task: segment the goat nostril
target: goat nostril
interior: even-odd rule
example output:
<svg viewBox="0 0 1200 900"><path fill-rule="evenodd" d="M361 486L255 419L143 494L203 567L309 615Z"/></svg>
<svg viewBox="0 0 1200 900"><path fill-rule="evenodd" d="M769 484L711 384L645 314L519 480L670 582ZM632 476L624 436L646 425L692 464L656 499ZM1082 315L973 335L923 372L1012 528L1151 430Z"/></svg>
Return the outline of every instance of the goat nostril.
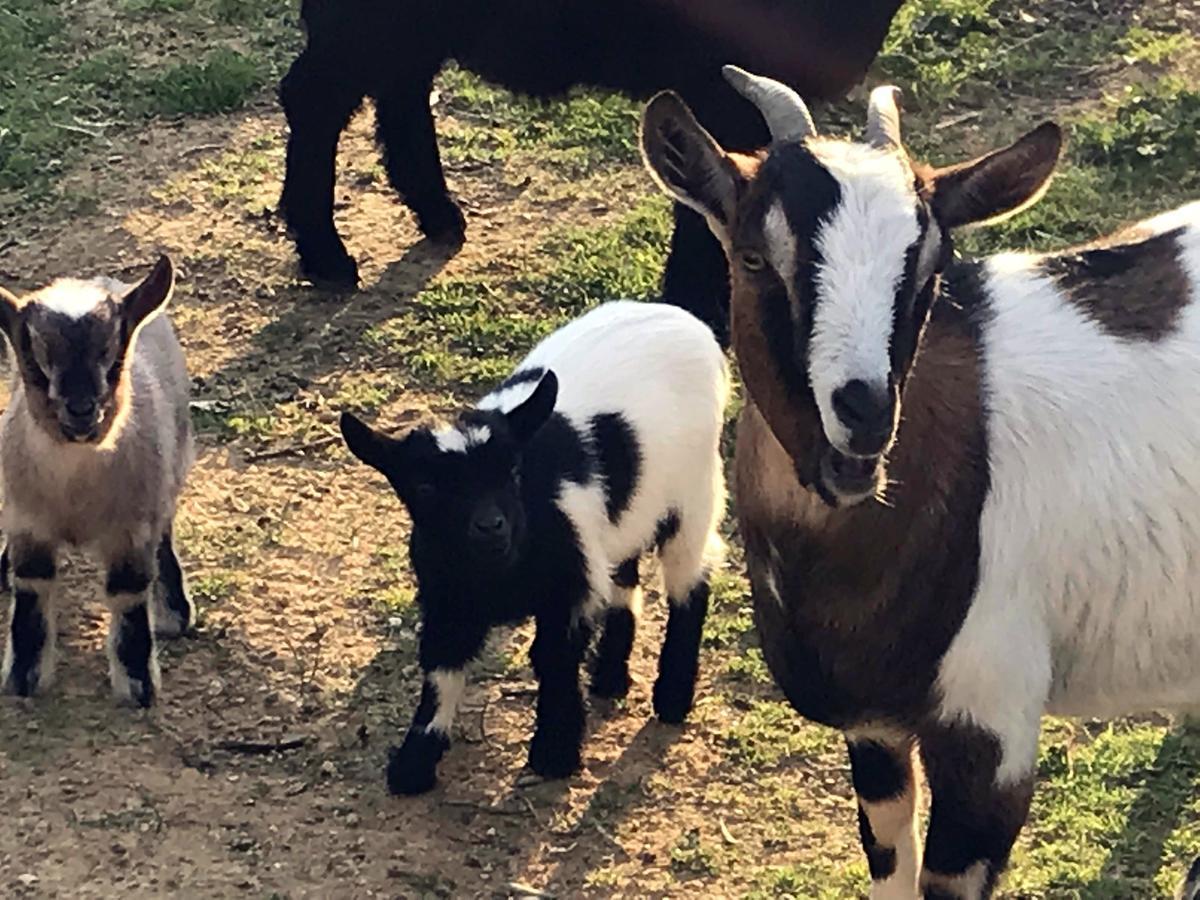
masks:
<svg viewBox="0 0 1200 900"><path fill-rule="evenodd" d="M96 409L96 405L94 400L90 398L74 398L67 401L66 406L67 411L71 416L79 418L89 417L93 415Z"/></svg>
<svg viewBox="0 0 1200 900"><path fill-rule="evenodd" d="M504 518L498 514L483 515L475 519L473 525L475 532L482 536L489 537L501 534L505 527L506 523Z"/></svg>

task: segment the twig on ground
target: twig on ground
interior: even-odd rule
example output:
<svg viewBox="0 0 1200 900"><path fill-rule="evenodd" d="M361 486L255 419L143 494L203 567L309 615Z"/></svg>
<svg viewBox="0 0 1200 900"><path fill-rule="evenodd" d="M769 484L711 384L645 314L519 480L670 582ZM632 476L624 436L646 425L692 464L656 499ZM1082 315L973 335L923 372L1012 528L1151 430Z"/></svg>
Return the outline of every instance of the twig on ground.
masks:
<svg viewBox="0 0 1200 900"><path fill-rule="evenodd" d="M486 805L464 800L451 800L444 801L444 805L452 807L471 809L480 812L494 815L507 816L523 816L527 814L525 810Z"/></svg>
<svg viewBox="0 0 1200 900"><path fill-rule="evenodd" d="M507 889L511 892L519 896L538 898L542 900L554 900L555 895L519 882L507 882Z"/></svg>
<svg viewBox="0 0 1200 900"><path fill-rule="evenodd" d="M329 446L341 440L341 435L327 435L313 441L299 444L294 444L259 452L246 453L245 457L247 461L254 462L294 455L298 455L308 451L319 449Z"/></svg>
<svg viewBox="0 0 1200 900"><path fill-rule="evenodd" d="M217 742L216 748L228 752L250 755L265 755L276 752L282 752L301 748L310 742L310 737L306 735L299 735L294 737L271 741L224 740Z"/></svg>

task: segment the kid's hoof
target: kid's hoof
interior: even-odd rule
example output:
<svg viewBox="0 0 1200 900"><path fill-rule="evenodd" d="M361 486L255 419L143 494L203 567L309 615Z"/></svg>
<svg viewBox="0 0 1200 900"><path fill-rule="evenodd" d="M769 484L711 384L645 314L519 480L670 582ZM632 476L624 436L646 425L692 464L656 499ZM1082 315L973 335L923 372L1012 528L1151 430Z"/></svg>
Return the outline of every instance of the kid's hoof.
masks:
<svg viewBox="0 0 1200 900"><path fill-rule="evenodd" d="M435 787L437 782L436 764L421 763L407 758L401 748L392 747L389 752L389 759L387 769L387 781L389 792L394 795L412 796L427 793Z"/></svg>
<svg viewBox="0 0 1200 900"><path fill-rule="evenodd" d="M655 684L653 692L653 704L655 712L659 719L665 723L675 725L682 724L692 709L694 694L694 688L691 684L681 685L673 680L664 680L661 676Z"/></svg>
<svg viewBox="0 0 1200 900"><path fill-rule="evenodd" d="M529 765L533 772L546 779L565 779L579 770L581 761L579 748L560 740L551 740L535 734L530 750Z"/></svg>
<svg viewBox="0 0 1200 900"><path fill-rule="evenodd" d="M593 673L590 685L590 693L597 697L611 699L625 698L631 685L631 680L626 665L597 665Z"/></svg>
<svg viewBox="0 0 1200 900"><path fill-rule="evenodd" d="M344 248L340 247L318 250L302 250L300 254L300 268L303 276L314 283L317 287L332 290L355 290L359 282L358 268L355 259L347 253Z"/></svg>
<svg viewBox="0 0 1200 900"><path fill-rule="evenodd" d="M433 211L417 215L421 232L432 241L439 244L452 247L460 247L466 240L466 223L465 216L457 205L451 202Z"/></svg>

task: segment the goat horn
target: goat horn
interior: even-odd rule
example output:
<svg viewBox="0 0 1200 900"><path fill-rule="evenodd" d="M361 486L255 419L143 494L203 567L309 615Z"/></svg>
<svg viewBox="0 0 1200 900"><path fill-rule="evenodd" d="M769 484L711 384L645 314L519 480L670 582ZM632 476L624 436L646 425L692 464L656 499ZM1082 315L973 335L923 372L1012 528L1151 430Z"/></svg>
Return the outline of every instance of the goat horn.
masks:
<svg viewBox="0 0 1200 900"><path fill-rule="evenodd" d="M899 88L892 86L879 86L872 91L869 98L866 137L868 143L877 148L884 150L899 150L903 148L900 130L900 119L902 94Z"/></svg>
<svg viewBox="0 0 1200 900"><path fill-rule="evenodd" d="M734 65L724 65L721 71L730 85L759 109L768 125L772 138L776 142L786 142L799 141L816 135L816 130L810 113L802 98L791 88L775 80L751 74Z"/></svg>

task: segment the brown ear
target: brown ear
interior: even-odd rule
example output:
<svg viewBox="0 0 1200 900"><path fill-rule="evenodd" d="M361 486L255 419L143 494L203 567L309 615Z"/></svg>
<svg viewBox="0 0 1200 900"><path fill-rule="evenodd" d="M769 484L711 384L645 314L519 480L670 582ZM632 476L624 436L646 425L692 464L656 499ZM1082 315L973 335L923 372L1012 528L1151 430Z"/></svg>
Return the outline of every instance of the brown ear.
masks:
<svg viewBox="0 0 1200 900"><path fill-rule="evenodd" d="M166 304L172 292L174 283L174 268L169 258L164 255L159 258L149 275L122 298L122 308L131 333L144 321Z"/></svg>
<svg viewBox="0 0 1200 900"><path fill-rule="evenodd" d="M1061 153L1062 133L1058 125L1048 121L1007 147L963 164L936 170L932 177L932 206L938 221L947 228L998 220L1018 212L1037 201L1045 190Z"/></svg>
<svg viewBox="0 0 1200 900"><path fill-rule="evenodd" d="M732 219L742 175L724 151L699 123L682 99L668 90L653 97L643 113L640 140L643 158L650 173L667 194L703 214L718 235L727 230Z"/></svg>

